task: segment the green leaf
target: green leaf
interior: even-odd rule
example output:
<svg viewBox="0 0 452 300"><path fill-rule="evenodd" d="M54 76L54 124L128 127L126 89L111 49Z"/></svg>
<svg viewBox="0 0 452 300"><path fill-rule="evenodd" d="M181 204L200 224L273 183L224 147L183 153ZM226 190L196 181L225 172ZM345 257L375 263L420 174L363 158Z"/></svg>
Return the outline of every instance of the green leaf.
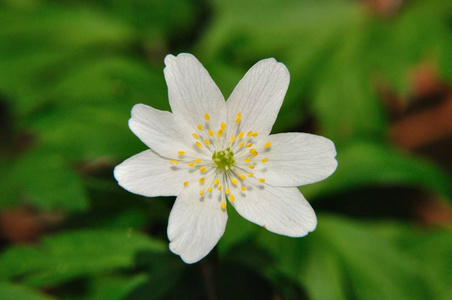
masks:
<svg viewBox="0 0 452 300"><path fill-rule="evenodd" d="M148 280L148 276L143 274L139 274L141 275L131 276L130 277L120 276L96 277L92 279L90 294L86 299L93 300L119 300L124 299L128 294L139 286L143 284Z"/></svg>
<svg viewBox="0 0 452 300"><path fill-rule="evenodd" d="M88 200L82 185L82 182L78 175L72 170L69 167L61 156L50 149L38 149L23 156L17 161L12 174L13 178L23 190L23 197L34 205L44 209L53 209L80 210L87 208L88 204Z"/></svg>
<svg viewBox="0 0 452 300"><path fill-rule="evenodd" d="M85 230L65 233L45 238L38 247L13 247L7 250L0 258L0 278L7 279L22 277L24 282L36 286L51 285L66 281L74 278L105 273L120 268L130 268L134 266L135 257L139 251L149 251L157 253L162 253L166 251L166 245L143 235L132 231L116 230Z"/></svg>
<svg viewBox="0 0 452 300"><path fill-rule="evenodd" d="M427 188L449 198L452 198L452 187L450 184L451 180L449 176L434 165L419 158L404 154L395 150L384 144L365 142L355 142L346 146L338 147L337 152L338 167L335 173L329 178L321 182L315 184L302 187L300 189L306 197L310 199L315 196L336 193L359 188L364 186L387 185L401 185Z"/></svg>
<svg viewBox="0 0 452 300"><path fill-rule="evenodd" d="M4 283L0 283L0 295L3 300L48 300L55 299L48 296L46 296L34 290L28 288L28 287L16 285L8 283L2 282Z"/></svg>

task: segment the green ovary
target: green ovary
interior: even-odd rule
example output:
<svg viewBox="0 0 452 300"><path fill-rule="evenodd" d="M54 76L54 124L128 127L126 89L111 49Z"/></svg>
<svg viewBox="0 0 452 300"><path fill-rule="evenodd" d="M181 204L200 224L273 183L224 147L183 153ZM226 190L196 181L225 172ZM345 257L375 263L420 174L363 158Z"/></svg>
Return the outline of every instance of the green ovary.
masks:
<svg viewBox="0 0 452 300"><path fill-rule="evenodd" d="M234 165L235 162L233 158L235 154L231 151L229 147L227 149L220 151L215 151L212 157L213 162L216 164L217 168L224 171L230 169L232 165Z"/></svg>

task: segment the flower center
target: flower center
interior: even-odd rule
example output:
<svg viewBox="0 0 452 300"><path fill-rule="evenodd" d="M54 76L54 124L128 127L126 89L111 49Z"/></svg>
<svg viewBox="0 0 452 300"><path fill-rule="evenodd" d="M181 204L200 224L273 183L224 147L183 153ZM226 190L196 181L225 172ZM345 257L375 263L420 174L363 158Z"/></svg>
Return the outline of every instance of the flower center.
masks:
<svg viewBox="0 0 452 300"><path fill-rule="evenodd" d="M230 170L232 166L233 166L235 162L233 156L234 158L234 154L229 147L227 149L219 151L214 151L214 153L212 157L212 159L218 169L224 171Z"/></svg>

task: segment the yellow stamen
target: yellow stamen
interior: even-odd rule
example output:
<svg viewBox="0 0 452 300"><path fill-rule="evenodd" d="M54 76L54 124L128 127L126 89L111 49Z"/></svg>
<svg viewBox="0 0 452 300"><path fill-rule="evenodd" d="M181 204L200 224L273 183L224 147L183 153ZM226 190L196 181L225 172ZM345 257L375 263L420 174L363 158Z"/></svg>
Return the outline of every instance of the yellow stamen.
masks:
<svg viewBox="0 0 452 300"><path fill-rule="evenodd" d="M239 148L242 148L244 146L244 142L240 142L239 144Z"/></svg>
<svg viewBox="0 0 452 300"><path fill-rule="evenodd" d="M226 209L226 203L225 202L221 202L221 209L224 210Z"/></svg>
<svg viewBox="0 0 452 300"><path fill-rule="evenodd" d="M251 158L247 157L243 160L247 163L251 161Z"/></svg>
<svg viewBox="0 0 452 300"><path fill-rule="evenodd" d="M231 136L230 141L232 144L236 139L236 137L235 136Z"/></svg>
<svg viewBox="0 0 452 300"><path fill-rule="evenodd" d="M184 184L184 186L188 186L189 182L190 181L185 181Z"/></svg>
<svg viewBox="0 0 452 300"><path fill-rule="evenodd" d="M232 178L231 181L234 185L237 185L238 181L234 178Z"/></svg>
<svg viewBox="0 0 452 300"><path fill-rule="evenodd" d="M217 177L214 181L214 185L216 186L219 182L219 180Z"/></svg>
<svg viewBox="0 0 452 300"><path fill-rule="evenodd" d="M238 175L241 180L245 180L246 178L246 176L240 173Z"/></svg>
<svg viewBox="0 0 452 300"><path fill-rule="evenodd" d="M186 153L183 151L179 151L178 154L182 156L183 155Z"/></svg>
<svg viewBox="0 0 452 300"><path fill-rule="evenodd" d="M254 152L253 154L252 152L252 157L256 157L258 154L258 152Z"/></svg>
<svg viewBox="0 0 452 300"><path fill-rule="evenodd" d="M195 133L192 134L192 135L195 139L199 139L199 136Z"/></svg>
<svg viewBox="0 0 452 300"><path fill-rule="evenodd" d="M248 173L249 178L250 177L253 177L254 175L254 174L250 172L251 173Z"/></svg>
<svg viewBox="0 0 452 300"><path fill-rule="evenodd" d="M253 144L251 143L247 143L246 146L248 148L252 147Z"/></svg>
<svg viewBox="0 0 452 300"><path fill-rule="evenodd" d="M253 133L254 132L250 131L247 133L247 137L251 136Z"/></svg>
<svg viewBox="0 0 452 300"><path fill-rule="evenodd" d="M201 159L195 159L194 161L199 164L200 162L201 164Z"/></svg>
<svg viewBox="0 0 452 300"><path fill-rule="evenodd" d="M170 163L174 165L177 164L179 164L179 161L175 160L171 160Z"/></svg>
<svg viewBox="0 0 452 300"><path fill-rule="evenodd" d="M211 120L210 119L210 117L208 113L205 113L205 116L204 116L207 121Z"/></svg>
<svg viewBox="0 0 452 300"><path fill-rule="evenodd" d="M268 161L269 159L268 158L264 158L262 161L262 163L264 163Z"/></svg>
<svg viewBox="0 0 452 300"><path fill-rule="evenodd" d="M210 129L208 131L209 136L213 137L214 135L213 131Z"/></svg>
<svg viewBox="0 0 452 300"><path fill-rule="evenodd" d="M200 178L199 181L199 183L203 183L205 180L205 178Z"/></svg>
<svg viewBox="0 0 452 300"><path fill-rule="evenodd" d="M219 185L218 188L219 191L223 190L222 189L222 185Z"/></svg>
<svg viewBox="0 0 452 300"><path fill-rule="evenodd" d="M226 125L223 121L221 124L222 125L220 125L223 130L227 129L226 128Z"/></svg>
<svg viewBox="0 0 452 300"><path fill-rule="evenodd" d="M255 148L251 148L249 152L252 153L253 153L257 152Z"/></svg>
<svg viewBox="0 0 452 300"><path fill-rule="evenodd" d="M244 136L244 132L242 130L238 136L239 140L240 139Z"/></svg>
<svg viewBox="0 0 452 300"><path fill-rule="evenodd" d="M197 145L200 149L202 146L202 144L200 142L196 142L196 147Z"/></svg>
<svg viewBox="0 0 452 300"><path fill-rule="evenodd" d="M229 200L232 202L236 201L235 200L235 196L231 194L229 197Z"/></svg>
<svg viewBox="0 0 452 300"><path fill-rule="evenodd" d="M229 188L225 188L225 194L228 195L229 195Z"/></svg>
<svg viewBox="0 0 452 300"><path fill-rule="evenodd" d="M202 173L206 171L208 169L204 166L200 168L200 172Z"/></svg>
<svg viewBox="0 0 452 300"><path fill-rule="evenodd" d="M210 144L210 140L209 139L205 139L204 142L208 147Z"/></svg>
<svg viewBox="0 0 452 300"><path fill-rule="evenodd" d="M265 179L263 178L261 178L257 180L260 182L263 183L265 182Z"/></svg>
<svg viewBox="0 0 452 300"><path fill-rule="evenodd" d="M248 189L244 186L242 186L241 189L242 191L246 191Z"/></svg>
<svg viewBox="0 0 452 300"><path fill-rule="evenodd" d="M258 135L258 133L257 132L253 132L251 135L254 137L257 137Z"/></svg>
<svg viewBox="0 0 452 300"><path fill-rule="evenodd" d="M205 191L204 190L203 188L200 192L200 196L203 196Z"/></svg>
<svg viewBox="0 0 452 300"><path fill-rule="evenodd" d="M271 146L271 142L267 142L264 146L266 148L270 147Z"/></svg>
<svg viewBox="0 0 452 300"><path fill-rule="evenodd" d="M217 133L217 136L220 137L221 137L224 131L222 130L224 129L219 129Z"/></svg>
<svg viewBox="0 0 452 300"><path fill-rule="evenodd" d="M197 126L198 130L202 131L203 130L203 126L200 124Z"/></svg>
<svg viewBox="0 0 452 300"><path fill-rule="evenodd" d="M254 165L250 165L252 164L248 165L248 166L250 169L254 169L255 168Z"/></svg>
<svg viewBox="0 0 452 300"><path fill-rule="evenodd" d="M238 124L241 120L241 114L242 113L238 112L236 118L236 124Z"/></svg>
<svg viewBox="0 0 452 300"><path fill-rule="evenodd" d="M208 187L207 191L210 193L212 192L212 187Z"/></svg>
<svg viewBox="0 0 452 300"><path fill-rule="evenodd" d="M191 162L192 163L188 163L188 166L192 167L195 166L195 163Z"/></svg>

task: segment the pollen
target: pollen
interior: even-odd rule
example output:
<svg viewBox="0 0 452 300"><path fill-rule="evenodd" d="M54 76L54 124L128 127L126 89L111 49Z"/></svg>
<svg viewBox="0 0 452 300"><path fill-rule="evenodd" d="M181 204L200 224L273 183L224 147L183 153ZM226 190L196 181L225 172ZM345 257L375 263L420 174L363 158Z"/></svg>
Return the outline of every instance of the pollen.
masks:
<svg viewBox="0 0 452 300"><path fill-rule="evenodd" d="M200 172L203 173L208 169L204 166L200 168Z"/></svg>
<svg viewBox="0 0 452 300"><path fill-rule="evenodd" d="M225 188L225 194L228 195L229 195L229 191L230 193L229 188Z"/></svg>
<svg viewBox="0 0 452 300"><path fill-rule="evenodd" d="M250 164L250 165L247 166L251 169L254 169L255 167L255 166Z"/></svg>
<svg viewBox="0 0 452 300"><path fill-rule="evenodd" d="M197 145L200 149L202 146L202 144L200 142L196 142L196 147Z"/></svg>
<svg viewBox="0 0 452 300"><path fill-rule="evenodd" d="M264 147L267 148L269 148L271 146L271 142L266 142L268 143L265 143Z"/></svg>
<svg viewBox="0 0 452 300"><path fill-rule="evenodd" d="M237 179L233 178L232 177L231 182L235 185L237 185L238 182Z"/></svg>
<svg viewBox="0 0 452 300"><path fill-rule="evenodd" d="M250 177L253 177L254 175L254 174L250 172L251 173L248 173L249 178Z"/></svg>
<svg viewBox="0 0 452 300"><path fill-rule="evenodd" d="M240 123L241 119L241 114L242 113L238 112L236 118L236 124Z"/></svg>
<svg viewBox="0 0 452 300"><path fill-rule="evenodd" d="M236 137L235 136L231 136L230 141L232 144L236 139Z"/></svg>
<svg viewBox="0 0 452 300"><path fill-rule="evenodd" d="M204 179L203 177L199 179L199 183L203 183L205 181L205 177Z"/></svg>
<svg viewBox="0 0 452 300"><path fill-rule="evenodd" d="M212 192L212 187L208 187L207 191L210 193Z"/></svg>
<svg viewBox="0 0 452 300"><path fill-rule="evenodd" d="M258 133L257 132L253 132L251 135L254 137L257 137L258 135Z"/></svg>
<svg viewBox="0 0 452 300"><path fill-rule="evenodd" d="M216 186L219 182L219 180L217 177L214 181L214 185Z"/></svg>
<svg viewBox="0 0 452 300"><path fill-rule="evenodd" d="M239 172L238 176L242 181L246 179L246 176L240 173Z"/></svg>
<svg viewBox="0 0 452 300"><path fill-rule="evenodd" d="M244 186L242 186L241 189L242 191L246 191L248 189Z"/></svg>
<svg viewBox="0 0 452 300"><path fill-rule="evenodd" d="M193 138L198 139L199 139L199 136L195 133L192 134Z"/></svg>
<svg viewBox="0 0 452 300"><path fill-rule="evenodd" d="M251 143L247 143L246 146L248 148L252 147L254 145Z"/></svg>
<svg viewBox="0 0 452 300"><path fill-rule="evenodd" d="M252 154L257 152L255 148L251 148L251 149L248 151Z"/></svg>
<svg viewBox="0 0 452 300"><path fill-rule="evenodd" d="M220 126L221 126L221 129L225 130L226 129L226 125L223 121Z"/></svg>
<svg viewBox="0 0 452 300"><path fill-rule="evenodd" d="M219 191L223 190L222 189L222 185L219 185L218 188Z"/></svg>
<svg viewBox="0 0 452 300"><path fill-rule="evenodd" d="M202 160L200 159L195 159L194 161L199 164L199 162L200 164Z"/></svg>
<svg viewBox="0 0 452 300"><path fill-rule="evenodd" d="M243 160L247 163L251 161L251 158L247 157Z"/></svg>
<svg viewBox="0 0 452 300"><path fill-rule="evenodd" d="M179 164L179 161L175 160L171 160L170 163L174 165L177 164Z"/></svg>
<svg viewBox="0 0 452 300"><path fill-rule="evenodd" d="M220 137L221 137L224 131L223 129L219 129L217 133L217 136Z"/></svg>
<svg viewBox="0 0 452 300"><path fill-rule="evenodd" d="M242 130L238 136L239 139L243 138L244 134L244 133Z"/></svg>
<svg viewBox="0 0 452 300"><path fill-rule="evenodd" d="M210 119L210 117L208 113L207 114L206 112L204 116L207 121L211 120Z"/></svg>
<svg viewBox="0 0 452 300"><path fill-rule="evenodd" d="M269 159L268 158L264 158L262 161L262 163L264 163L268 161Z"/></svg>
<svg viewBox="0 0 452 300"><path fill-rule="evenodd" d="M182 156L183 155L186 153L183 151L179 151L178 154Z"/></svg>
<svg viewBox="0 0 452 300"><path fill-rule="evenodd" d="M192 163L188 163L188 166L193 167L195 166L195 163L191 162Z"/></svg>
<svg viewBox="0 0 452 300"><path fill-rule="evenodd" d="M247 134L247 137L252 136L253 132L251 131L250 130Z"/></svg>
<svg viewBox="0 0 452 300"><path fill-rule="evenodd" d="M265 182L265 179L263 178L261 178L257 180L260 182L263 183Z"/></svg>
<svg viewBox="0 0 452 300"><path fill-rule="evenodd" d="M232 202L236 201L235 200L235 196L231 194L229 197L229 200Z"/></svg>
<svg viewBox="0 0 452 300"><path fill-rule="evenodd" d="M208 147L210 144L210 140L209 139L205 139L204 142Z"/></svg>
<svg viewBox="0 0 452 300"><path fill-rule="evenodd" d="M226 209L226 203L225 202L221 202L221 209L224 210Z"/></svg>
<svg viewBox="0 0 452 300"><path fill-rule="evenodd" d="M184 186L188 186L189 185L189 181L185 181L184 184Z"/></svg>
<svg viewBox="0 0 452 300"><path fill-rule="evenodd" d="M201 195L199 196L203 196L205 191L206 190L202 189L199 194Z"/></svg>
<svg viewBox="0 0 452 300"><path fill-rule="evenodd" d="M239 144L239 148L242 148L244 146L244 142L240 142Z"/></svg>
<svg viewBox="0 0 452 300"><path fill-rule="evenodd" d="M258 152L254 152L253 154L252 152L252 157L256 157L258 154Z"/></svg>
<svg viewBox="0 0 452 300"><path fill-rule="evenodd" d="M198 130L202 131L203 130L203 126L200 124L197 126Z"/></svg>
<svg viewBox="0 0 452 300"><path fill-rule="evenodd" d="M210 129L208 131L209 136L213 137L214 135L213 131Z"/></svg>

